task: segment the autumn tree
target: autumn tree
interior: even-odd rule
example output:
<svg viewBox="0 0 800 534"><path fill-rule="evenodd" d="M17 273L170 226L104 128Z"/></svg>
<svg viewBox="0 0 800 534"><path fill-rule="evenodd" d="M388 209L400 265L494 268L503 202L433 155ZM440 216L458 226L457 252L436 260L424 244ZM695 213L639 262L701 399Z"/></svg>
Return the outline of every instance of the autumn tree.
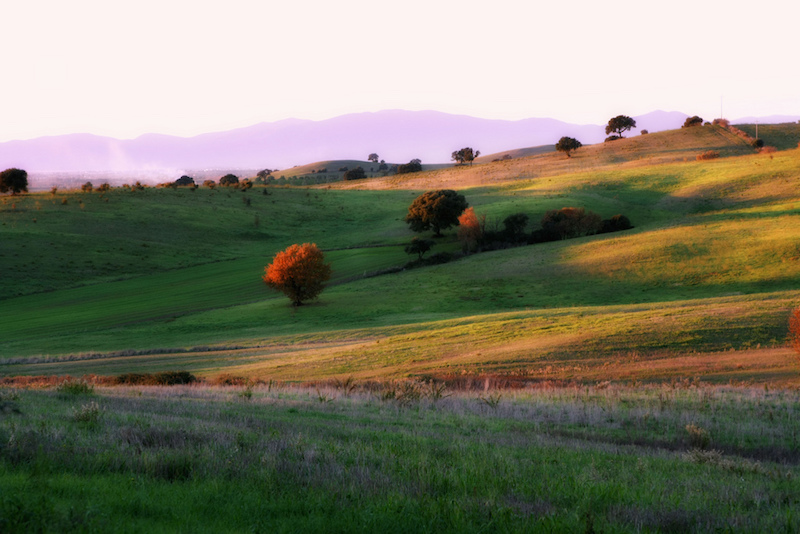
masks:
<svg viewBox="0 0 800 534"><path fill-rule="evenodd" d="M696 126L701 126L703 123L703 119L696 115L691 117L687 117L682 127L683 128L688 128Z"/></svg>
<svg viewBox="0 0 800 534"><path fill-rule="evenodd" d="M27 192L28 182L28 175L25 170L14 168L10 168L0 172L0 193L5 193L10 191L13 196L23 191Z"/></svg>
<svg viewBox="0 0 800 534"><path fill-rule="evenodd" d="M239 179L236 175L232 174L227 174L220 178L219 183L220 186L238 186Z"/></svg>
<svg viewBox="0 0 800 534"><path fill-rule="evenodd" d="M458 218L459 227L458 230L458 238L462 245L463 252L470 252L475 250L483 235L483 228L485 221L485 216L479 218L475 213L473 207L468 207Z"/></svg>
<svg viewBox="0 0 800 534"><path fill-rule="evenodd" d="M408 212L404 220L410 227L412 231L421 232L432 229L436 237L441 236L441 230L446 229L459 224L459 216L469 207L464 196L452 190L433 190L425 193L416 198L409 208Z"/></svg>
<svg viewBox="0 0 800 534"><path fill-rule="evenodd" d="M582 147L582 143L576 139L569 137L565 136L560 138L560 139L555 146L556 150L563 152L568 156L566 157L571 157L570 152Z"/></svg>
<svg viewBox="0 0 800 534"><path fill-rule="evenodd" d="M316 298L324 288L324 284L331 278L331 265L325 263L322 251L314 244L305 243L301 245L294 244L283 251L276 254L272 263L265 267L265 273L261 279L271 288L283 292L292 302L293 306L300 306L305 301Z"/></svg>
<svg viewBox="0 0 800 534"><path fill-rule="evenodd" d="M609 120L605 130L606 136L613 133L621 138L622 137L622 133L636 127L636 122L633 118L623 115L619 115Z"/></svg>

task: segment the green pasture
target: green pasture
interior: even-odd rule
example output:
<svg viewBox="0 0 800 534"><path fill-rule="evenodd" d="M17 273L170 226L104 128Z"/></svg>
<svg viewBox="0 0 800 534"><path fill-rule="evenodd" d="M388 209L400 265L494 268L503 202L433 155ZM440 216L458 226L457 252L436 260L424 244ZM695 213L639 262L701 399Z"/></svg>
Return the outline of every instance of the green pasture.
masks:
<svg viewBox="0 0 800 534"><path fill-rule="evenodd" d="M599 167L552 175L527 174L533 157L473 167L504 170L509 179L502 183L460 189L479 215L486 215L488 229L501 228L504 217L520 211L531 216L530 231L548 209L582 206L606 218L622 212L636 227L625 232L481 253L445 264L373 276L385 270L403 266L409 260L402 248L413 236L401 219L419 190L339 190L322 188L186 189L113 190L103 195L61 191L1 199L0 256L6 279L0 290L0 357L19 363L0 367L0 373L91 373L103 369L126 372L174 365L207 375L224 368L238 368L243 374L295 378L355 373L364 376L405 376L413 373L536 370L560 359L605 358L633 351L715 351L784 345L788 311L794 306L800 278L800 204L797 150L768 156L758 155L613 168L598 155ZM316 242L333 265L334 279L316 302L294 309L283 296L268 291L259 278L274 254L294 242ZM693 134L708 143L726 133L717 128L642 136L649 147L673 142L685 152ZM459 250L454 229L431 252ZM115 358L80 359L91 353L107 353ZM213 357L194 348L218 348ZM123 351L139 353L135 358L114 356ZM435 180L443 171L420 174ZM614 151L624 153L627 139Z"/></svg>

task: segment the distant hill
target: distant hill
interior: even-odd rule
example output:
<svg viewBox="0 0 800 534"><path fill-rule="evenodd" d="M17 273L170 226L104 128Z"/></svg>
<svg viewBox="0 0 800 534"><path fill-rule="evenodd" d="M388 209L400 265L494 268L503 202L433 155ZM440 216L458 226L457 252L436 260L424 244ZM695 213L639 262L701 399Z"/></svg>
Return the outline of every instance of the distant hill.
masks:
<svg viewBox="0 0 800 534"><path fill-rule="evenodd" d="M74 134L0 143L0 168L20 167L32 172L59 171L125 171L164 170L167 176L190 170L244 168L285 169L315 161L351 159L362 160L373 151L388 162L403 163L417 157L425 163L448 163L453 151L468 145L488 154L528 147L554 144L561 136L568 135L588 144L600 142L605 138L604 125L577 125L547 118L534 118L515 121L483 119L430 111L389 110L380 112L352 114L321 121L291 119L186 138L149 133L132 140L121 140L88 134ZM687 114L657 111L636 118L639 127L655 131L680 127Z"/></svg>

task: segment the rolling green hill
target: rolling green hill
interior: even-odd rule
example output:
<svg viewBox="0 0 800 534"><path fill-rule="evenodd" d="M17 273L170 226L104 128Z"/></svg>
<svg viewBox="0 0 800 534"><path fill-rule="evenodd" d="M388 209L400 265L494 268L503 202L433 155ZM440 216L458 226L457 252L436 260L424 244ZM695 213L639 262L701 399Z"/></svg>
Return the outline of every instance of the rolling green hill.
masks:
<svg viewBox="0 0 800 534"><path fill-rule="evenodd" d="M800 300L800 193L800 154L795 150L760 156L739 138L710 126L647 135L579 149L571 159L556 153L361 182L363 190L257 187L245 193L227 189L112 191L103 195L71 192L2 198L0 236L4 283L0 288L0 374L108 374L181 368L206 376L222 372L299 381L349 375L364 378L506 372L536 379L658 379L699 374L711 380L751 379L778 382L797 381L797 364L785 345L787 312ZM581 206L607 217L622 212L634 222L634 230L477 254L441 265L376 276L376 272L406 263L403 247L413 236L401 219L420 190L445 186L459 189L492 229L510 213L525 212L534 225L548 209ZM317 302L294 310L283 296L269 292L259 278L273 255L293 242L317 242L334 266L334 280ZM452 229L433 251L458 249ZM696 162L697 153L719 150L721 159Z"/></svg>

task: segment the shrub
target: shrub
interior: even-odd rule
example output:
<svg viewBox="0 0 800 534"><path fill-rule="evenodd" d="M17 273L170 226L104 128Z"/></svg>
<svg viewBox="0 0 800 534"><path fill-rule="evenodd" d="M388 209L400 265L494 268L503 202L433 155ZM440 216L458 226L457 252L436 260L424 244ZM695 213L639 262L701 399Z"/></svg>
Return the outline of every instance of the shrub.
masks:
<svg viewBox="0 0 800 534"><path fill-rule="evenodd" d="M617 140L622 139L622 137L618 135L610 135L603 141L605 142L609 142Z"/></svg>
<svg viewBox="0 0 800 534"><path fill-rule="evenodd" d="M194 179L192 177L185 175L183 175L173 183L177 186L191 186L195 185Z"/></svg>
<svg viewBox="0 0 800 534"><path fill-rule="evenodd" d="M208 179L210 180L206 180L203 182L203 186L208 188L210 189L214 189L216 185L216 183L212 180Z"/></svg>
<svg viewBox="0 0 800 534"><path fill-rule="evenodd" d="M529 216L524 213L518 213L516 214L510 215L503 220L504 232L506 238L512 241L521 241L524 237L525 228L529 220Z"/></svg>
<svg viewBox="0 0 800 534"><path fill-rule="evenodd" d="M618 214L608 219L602 221L601 228L598 233L607 233L626 230L633 228L629 218L622 214Z"/></svg>
<svg viewBox="0 0 800 534"><path fill-rule="evenodd" d="M711 442L711 438L709 432L701 427L690 422L685 428L688 435L689 443L692 447L700 449L707 449Z"/></svg>
<svg viewBox="0 0 800 534"><path fill-rule="evenodd" d="M102 411L97 402L91 401L90 403L84 404L79 408L75 409L72 414L72 419L76 422L87 423L91 425L96 424L100 419L102 415Z"/></svg>
<svg viewBox="0 0 800 534"><path fill-rule="evenodd" d="M697 155L696 158L698 161L705 160L709 160L719 158L720 156L719 152L713 150L709 150L707 151Z"/></svg>
<svg viewBox="0 0 800 534"><path fill-rule="evenodd" d="M730 127L730 123L727 119L721 118L717 118L712 121L712 125L723 127L721 128L726 128Z"/></svg>
<svg viewBox="0 0 800 534"><path fill-rule="evenodd" d="M649 131L646 129L642 129L640 133L641 135L645 135L649 134Z"/></svg>
<svg viewBox="0 0 800 534"><path fill-rule="evenodd" d="M754 139L751 144L754 148L758 149L764 147L764 143L765 144L763 139Z"/></svg>
<svg viewBox="0 0 800 534"><path fill-rule="evenodd" d="M483 225L474 211L472 207L468 207L458 218L459 225L458 232L458 238L462 245L462 251L467 252L475 250L483 235ZM482 218L485 225L485 215Z"/></svg>
<svg viewBox="0 0 800 534"><path fill-rule="evenodd" d="M93 188L92 182L88 181L81 186L81 190L84 192L92 192Z"/></svg>
<svg viewBox="0 0 800 534"><path fill-rule="evenodd" d="M90 395L94 394L94 387L88 382L84 380L79 380L67 379L59 384L56 389L59 394L68 395Z"/></svg>
<svg viewBox="0 0 800 534"><path fill-rule="evenodd" d="M108 183L104 183L102 184L96 188L96 191L102 193L108 192L111 188L109 184Z"/></svg>
<svg viewBox="0 0 800 534"><path fill-rule="evenodd" d="M552 240L565 239L590 235L598 233L602 226L602 222L600 218L596 213L590 212L586 212L584 208L565 207L559 210L551 210L546 213L541 220L541 224L544 236L548 240Z"/></svg>

